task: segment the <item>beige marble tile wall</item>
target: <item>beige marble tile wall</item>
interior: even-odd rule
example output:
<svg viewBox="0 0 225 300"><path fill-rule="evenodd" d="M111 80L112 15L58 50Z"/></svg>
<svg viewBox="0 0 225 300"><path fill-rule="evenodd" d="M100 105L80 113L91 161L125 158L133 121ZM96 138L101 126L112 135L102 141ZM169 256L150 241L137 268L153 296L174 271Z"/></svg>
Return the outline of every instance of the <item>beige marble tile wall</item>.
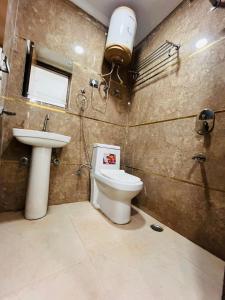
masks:
<svg viewBox="0 0 225 300"><path fill-rule="evenodd" d="M168 71L164 77L155 79L143 88L135 92L132 98L132 105L129 117L129 126L128 153L126 159L126 164L133 168L133 172L141 177L145 184L145 190L137 197L137 204L178 232L221 258L225 259L225 100L225 12L223 8L210 12L211 6L209 0L197 0L195 1L185 1L153 32L138 47L139 56L143 58L149 54L167 40L181 44L180 55L180 63L175 72ZM208 106L217 112L214 131L206 138L195 133L195 115ZM203 165L196 163L191 159L194 154L200 152L205 153L208 161ZM195 43L205 37L208 41L207 47L197 51Z"/></svg>
<svg viewBox="0 0 225 300"><path fill-rule="evenodd" d="M15 1L8 1L6 22L4 38L4 48L3 50L9 59L9 61L11 61L12 51L13 40L15 28L16 18L17 9L18 5L18 0L13 0ZM2 95L6 95L7 93L7 89L8 77L6 73L2 72L0 72L0 78L1 76L0 83L0 96ZM2 152L3 132L3 120L0 116L0 157ZM4 107L4 99L0 97L0 105ZM1 156L0 159L1 161Z"/></svg>
<svg viewBox="0 0 225 300"><path fill-rule="evenodd" d="M45 114L50 113L49 130L72 136L71 143L58 153L61 163L58 167L52 165L51 169L50 192L50 203L54 204L87 200L89 196L89 178L87 170L83 170L81 177L76 175L79 164L86 163L83 146L83 140L81 139L79 109L77 105L77 95L81 88L86 88L86 95L89 100L89 105L85 113L84 128L89 151L91 156L91 145L96 142L120 145L123 149L125 132L124 125L127 121L127 93L126 88L122 88L120 98L110 95L105 114L105 100L100 97L97 91L94 91L93 108L90 102L91 91L89 85L90 78L101 80L98 74L102 71L102 65L106 28L68 1L60 0L18 0L16 14L10 10L8 18L16 24L13 32L8 24L8 29L12 35L6 42L12 41L12 54L10 58L11 70L6 82L7 87L3 94L5 101L5 107L10 111L15 111L17 115L13 117L4 116L3 123L2 151L0 175L1 180L0 189L0 211L23 209L24 206L28 176L28 168L20 165L19 161L22 156L30 156L31 148L19 143L12 137L12 127L42 130ZM33 106L25 99L21 97L25 57L25 47L26 39L30 39L35 43L67 57L73 61L73 73L70 92L69 107L66 111L60 110L52 111L50 106L44 105ZM73 50L76 45L84 47L84 55L79 55ZM118 88L117 83L112 83L112 89Z"/></svg>
<svg viewBox="0 0 225 300"><path fill-rule="evenodd" d="M13 43L15 30L16 24L16 19L17 11L19 0L16 0L12 1L8 1L7 11L6 22L4 38L3 44L3 49L9 60L10 61L11 61L11 57L13 53L12 49L13 47ZM3 73L2 74L2 85L0 91L5 95L7 92L7 88L8 78L7 74ZM2 99L0 99L0 103L2 103L5 101Z"/></svg>

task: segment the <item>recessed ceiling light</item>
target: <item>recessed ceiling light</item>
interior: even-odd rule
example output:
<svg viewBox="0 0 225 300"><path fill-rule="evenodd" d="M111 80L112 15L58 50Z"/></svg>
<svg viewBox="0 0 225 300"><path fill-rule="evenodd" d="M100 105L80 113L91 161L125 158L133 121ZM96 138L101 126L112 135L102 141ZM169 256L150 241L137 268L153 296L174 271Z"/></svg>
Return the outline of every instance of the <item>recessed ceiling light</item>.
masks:
<svg viewBox="0 0 225 300"><path fill-rule="evenodd" d="M198 40L195 45L195 46L197 49L201 49L202 48L208 44L208 40L205 38L201 38L203 39Z"/></svg>

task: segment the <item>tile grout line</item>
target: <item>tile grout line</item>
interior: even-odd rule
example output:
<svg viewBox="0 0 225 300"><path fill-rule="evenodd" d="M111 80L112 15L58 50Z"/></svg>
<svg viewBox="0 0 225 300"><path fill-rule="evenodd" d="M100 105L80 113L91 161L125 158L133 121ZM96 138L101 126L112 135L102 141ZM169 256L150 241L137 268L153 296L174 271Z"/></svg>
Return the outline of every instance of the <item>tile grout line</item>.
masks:
<svg viewBox="0 0 225 300"><path fill-rule="evenodd" d="M20 160L9 160L2 158L1 157L0 164L0 165L9 164L14 165L18 165L22 167L22 166L19 161ZM65 162L61 161L60 164L60 166L80 166L80 163L75 163L71 162L73 163ZM52 166L55 164L51 163L51 167Z"/></svg>
<svg viewBox="0 0 225 300"><path fill-rule="evenodd" d="M187 119L194 118L198 115L196 114L192 114L194 115L189 115L185 116L172 118L161 120L145 122L137 124L129 125L128 124L129 128L140 127L140 126L153 125L155 124L168 122L182 120ZM214 114L225 113L225 109L220 110L214 111L216 113Z"/></svg>
<svg viewBox="0 0 225 300"><path fill-rule="evenodd" d="M204 189L206 188L210 190L220 192L225 193L225 190L213 188L214 187L208 187L191 181L185 180L179 178L163 175L158 173L152 172L148 170L145 171L145 170L129 166L125 166L126 168L131 169L145 173L150 174L161 177L166 178L170 180L172 180L184 183L196 186L198 186Z"/></svg>
<svg viewBox="0 0 225 300"><path fill-rule="evenodd" d="M43 110L47 110L49 111L61 113L74 116L79 118L82 117L86 119L104 123L120 127L125 128L126 126L127 125L119 124L115 123L99 119L93 117L89 117L84 115L81 116L79 113L71 112L73 111L63 110L47 106L42 105L38 103L36 103L30 102L24 99L15 98L3 96L0 96L0 98L6 101L18 102L19 103L27 105L32 107L39 108Z"/></svg>
<svg viewBox="0 0 225 300"><path fill-rule="evenodd" d="M20 288L16 288L15 290L8 293L4 293L6 294L2 296L4 297L3 300L4 300L5 296L7 300L7 297L16 295L21 291L27 288L40 283L47 279L52 277L52 278L65 271L68 270L72 269L73 267L82 263L82 261L77 261L79 262L72 262L72 264L70 265L59 268L60 269L48 275L46 275L39 279L31 281L31 282L24 285ZM84 246L79 234L75 228L75 230L78 236L81 241L83 246ZM74 225L69 217L73 229L74 229ZM87 253L86 247L84 247L86 251ZM65 204L64 202L63 204Z"/></svg>
<svg viewBox="0 0 225 300"><path fill-rule="evenodd" d="M101 285L99 281L99 277L95 266L94 264L91 256L82 238L76 227L77 226L73 223L70 213L69 215L69 219L71 223L74 230L78 236L85 250L86 254L88 258L88 260L92 266L96 276L97 280L97 283L100 290L101 286Z"/></svg>
<svg viewBox="0 0 225 300"><path fill-rule="evenodd" d="M42 282L49 278L57 276L58 274L63 272L64 271L72 268L71 265L70 265L63 267L56 271L48 275L46 275L39 279L31 281L31 282L24 285L20 288L19 287L12 291L7 293L4 293L6 294L2 296L4 297L3 300L4 300L5 296L6 297L18 295L19 292L29 287L33 287L33 286ZM80 264L82 262L78 262L76 263L72 263L72 267L73 266Z"/></svg>

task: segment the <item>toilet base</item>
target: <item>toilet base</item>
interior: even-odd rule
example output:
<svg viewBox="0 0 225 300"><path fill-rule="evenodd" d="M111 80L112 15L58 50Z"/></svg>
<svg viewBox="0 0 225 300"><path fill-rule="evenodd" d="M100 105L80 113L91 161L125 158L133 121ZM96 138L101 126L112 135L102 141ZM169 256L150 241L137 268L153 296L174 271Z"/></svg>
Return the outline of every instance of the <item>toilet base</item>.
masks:
<svg viewBox="0 0 225 300"><path fill-rule="evenodd" d="M126 200L120 201L116 199L110 198L100 191L99 190L99 195L98 200L99 208L113 223L120 224L120 225L129 223L131 218L131 200Z"/></svg>

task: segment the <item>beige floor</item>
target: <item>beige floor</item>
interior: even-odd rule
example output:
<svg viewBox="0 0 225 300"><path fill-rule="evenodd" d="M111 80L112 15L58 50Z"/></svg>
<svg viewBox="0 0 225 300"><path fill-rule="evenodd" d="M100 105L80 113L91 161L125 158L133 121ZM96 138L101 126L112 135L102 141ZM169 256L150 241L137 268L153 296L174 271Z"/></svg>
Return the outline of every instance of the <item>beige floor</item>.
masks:
<svg viewBox="0 0 225 300"><path fill-rule="evenodd" d="M20 213L5 213L0 215L0 299L9 300L83 300L94 299L109 300L152 300L170 299L175 300L183 299L192 300L220 300L221 296L224 267L224 263L220 260L166 227L163 233L153 232L148 225L156 221L142 212L134 211L131 223L124 226L117 226L111 223L87 202L80 203L51 206L48 214L45 218L35 221L25 221Z"/></svg>

